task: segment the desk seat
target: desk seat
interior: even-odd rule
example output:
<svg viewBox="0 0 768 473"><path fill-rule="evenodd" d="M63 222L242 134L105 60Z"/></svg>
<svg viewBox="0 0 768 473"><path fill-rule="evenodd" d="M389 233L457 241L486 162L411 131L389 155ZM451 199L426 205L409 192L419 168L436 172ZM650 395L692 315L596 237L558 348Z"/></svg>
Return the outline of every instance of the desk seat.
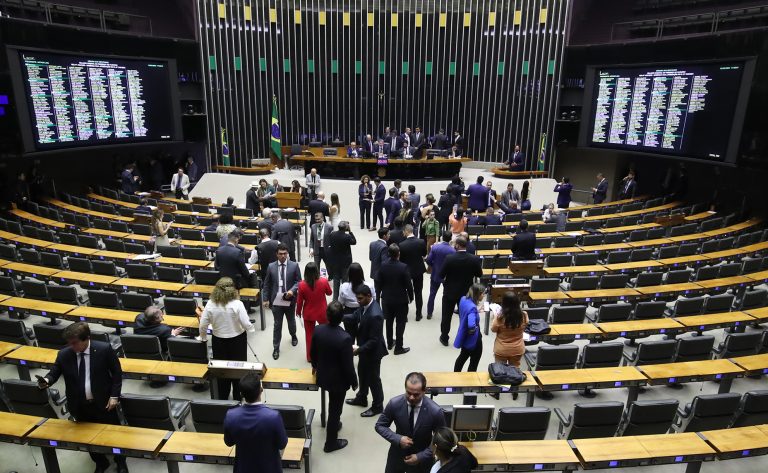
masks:
<svg viewBox="0 0 768 473"><path fill-rule="evenodd" d="M735 312L729 312L701 315L693 316L675 317L675 320L689 330L701 331L705 331L729 327L735 327L756 322L755 318L744 312L733 311Z"/></svg>

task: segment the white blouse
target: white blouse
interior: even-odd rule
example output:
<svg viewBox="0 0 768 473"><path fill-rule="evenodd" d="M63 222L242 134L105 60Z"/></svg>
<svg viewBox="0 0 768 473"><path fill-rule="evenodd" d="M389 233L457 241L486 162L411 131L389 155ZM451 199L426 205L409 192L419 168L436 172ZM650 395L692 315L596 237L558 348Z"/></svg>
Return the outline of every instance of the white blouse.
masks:
<svg viewBox="0 0 768 473"><path fill-rule="evenodd" d="M359 306L351 282L346 282L341 285L339 292L338 300L344 307L353 308L358 308ZM376 293L373 280L365 279L364 284L370 288L374 301Z"/></svg>
<svg viewBox="0 0 768 473"><path fill-rule="evenodd" d="M199 327L201 341L207 341L207 329L210 324L213 335L218 338L232 338L241 334L245 331L254 332L255 328L249 319L248 314L242 301L236 299L229 302L224 306L219 305L210 300L207 303L201 316Z"/></svg>

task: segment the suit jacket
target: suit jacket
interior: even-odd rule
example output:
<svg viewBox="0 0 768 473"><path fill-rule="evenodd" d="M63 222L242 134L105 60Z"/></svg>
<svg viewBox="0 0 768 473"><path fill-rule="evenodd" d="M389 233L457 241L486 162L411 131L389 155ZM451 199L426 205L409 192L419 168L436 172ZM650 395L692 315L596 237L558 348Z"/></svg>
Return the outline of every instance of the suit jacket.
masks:
<svg viewBox="0 0 768 473"><path fill-rule="evenodd" d="M425 142L425 136L423 132L419 133L414 132L410 134L411 146L416 148L420 148L424 146Z"/></svg>
<svg viewBox="0 0 768 473"><path fill-rule="evenodd" d="M389 353L384 340L383 330L384 316L378 301L373 300L367 309L364 307L358 307L355 312L355 318L359 321L357 335L358 355L362 363L365 360L378 361Z"/></svg>
<svg viewBox="0 0 768 473"><path fill-rule="evenodd" d="M524 260L533 260L537 259L535 251L536 239L536 235L532 232L527 231L523 232L519 232L514 235L512 243L513 258Z"/></svg>
<svg viewBox="0 0 768 473"><path fill-rule="evenodd" d="M347 153L348 157L361 157L363 152L361 148L356 146L356 147L349 146L347 150Z"/></svg>
<svg viewBox="0 0 768 473"><path fill-rule="evenodd" d="M573 185L569 183L563 184L558 184L554 187L554 192L558 192L557 202L558 208L568 208L570 204L571 200L571 192L573 188Z"/></svg>
<svg viewBox="0 0 768 473"><path fill-rule="evenodd" d="M376 287L381 291L381 297L385 304L408 304L414 299L414 292L410 273L407 265L399 261L391 260L383 264L379 270L379 276L375 283Z"/></svg>
<svg viewBox="0 0 768 473"><path fill-rule="evenodd" d="M245 264L243 252L238 248L232 245L225 244L216 249L215 266L219 271L222 277L229 277L233 279L235 286L239 289L248 286L249 278L249 272Z"/></svg>
<svg viewBox="0 0 768 473"><path fill-rule="evenodd" d="M468 207L473 210L482 211L488 208L489 193L488 188L481 184L476 183L469 186L467 190L468 198Z"/></svg>
<svg viewBox="0 0 768 473"><path fill-rule="evenodd" d="M466 148L465 142L465 138L461 135L455 138L454 139L453 146L456 146L456 155L462 155L464 151Z"/></svg>
<svg viewBox="0 0 768 473"><path fill-rule="evenodd" d="M260 209L259 201L255 189L251 188L246 193L246 200L245 204L247 209L250 209L256 211Z"/></svg>
<svg viewBox="0 0 768 473"><path fill-rule="evenodd" d="M388 243L380 239L377 239L369 244L369 259L371 263L370 277L375 281L378 277L379 269L383 263L389 260L388 253Z"/></svg>
<svg viewBox="0 0 768 473"><path fill-rule="evenodd" d="M266 277L266 271L270 263L274 262L277 258L276 253L279 242L270 238L269 240L262 240L257 247L259 266L259 275L262 280Z"/></svg>
<svg viewBox="0 0 768 473"><path fill-rule="evenodd" d="M310 349L310 356L312 367L316 369L316 381L319 386L329 392L346 392L350 387L357 389L358 383L353 360L353 337L340 327L324 324L316 327L312 337Z"/></svg>
<svg viewBox="0 0 768 473"><path fill-rule="evenodd" d="M315 223L311 225L311 230L309 242L309 246L313 251L315 255L319 254L320 244L319 240L317 239L318 229L319 223ZM330 235L333 230L333 225L327 222L324 222L322 232L323 237L322 240L322 247L327 252L330 245Z"/></svg>
<svg viewBox="0 0 768 473"><path fill-rule="evenodd" d="M395 219L399 213L402 207L399 198L389 198L384 201L384 207L386 214L385 224L392 225Z"/></svg>
<svg viewBox="0 0 768 473"><path fill-rule="evenodd" d="M90 340L90 373L91 387L94 403L100 408L105 408L110 397L119 397L121 393L122 381L122 369L118 358L110 344L100 341ZM54 365L46 376L49 385L53 385L62 375L64 376L67 408L76 420L80 412L80 408L85 399L80 395L78 374L79 360L78 355L69 347L59 350Z"/></svg>
<svg viewBox="0 0 768 473"><path fill-rule="evenodd" d="M182 174L181 184L179 187L182 191L183 195L188 195L188 191L190 184L190 179L186 174ZM178 174L174 173L172 177L171 182L171 192L175 192L177 189L177 187Z"/></svg>
<svg viewBox="0 0 768 473"><path fill-rule="evenodd" d="M137 184L134 180L134 177L131 171L126 169L121 172L121 180L122 188L123 192L127 194L132 195L136 192L137 188Z"/></svg>
<svg viewBox="0 0 768 473"><path fill-rule="evenodd" d="M449 148L449 142L448 137L444 134L436 134L433 139L432 148L438 149L445 150Z"/></svg>
<svg viewBox="0 0 768 473"><path fill-rule="evenodd" d="M388 453L386 471L405 471L409 473L425 473L430 471L434 460L431 450L431 442L434 432L437 428L445 426L445 418L441 407L427 396L423 397L415 426L412 428L409 422L408 403L406 395L402 394L391 399L387 404L375 425L375 431L390 443L390 448ZM404 458L412 454L418 455L419 463L412 467L404 465ZM407 449L400 448L400 439L404 436L409 436L413 441L413 446ZM395 431L389 428L394 421Z"/></svg>
<svg viewBox="0 0 768 473"><path fill-rule="evenodd" d="M330 256L327 258L334 276L343 277L345 270L353 263L351 246L356 244L356 237L350 232L342 232L337 230L332 232L329 237L330 249Z"/></svg>
<svg viewBox="0 0 768 473"><path fill-rule="evenodd" d="M279 291L279 261L273 261L267 268L266 275L262 286L263 300L268 301L272 303L276 295ZM285 271L285 287L284 292L290 291L295 295L290 305L294 307L299 282L302 278L298 263L287 259Z"/></svg>
<svg viewBox="0 0 768 473"><path fill-rule="evenodd" d="M512 156L506 164L509 164L510 171L519 171L524 169L525 165L525 154L521 151L517 152L513 152Z"/></svg>
<svg viewBox="0 0 768 473"><path fill-rule="evenodd" d="M608 183L606 179L604 179L596 185L596 190L593 194L593 200L595 204L601 203L606 199L608 188Z"/></svg>
<svg viewBox="0 0 768 473"><path fill-rule="evenodd" d="M426 270L424 262L424 259L427 255L426 241L416 237L407 238L399 244L400 250L400 261L407 265L410 274L413 279L422 278Z"/></svg>
<svg viewBox="0 0 768 473"><path fill-rule="evenodd" d="M405 238L403 231L400 229L394 229L389 232L389 236L388 243L391 244L397 244L399 245Z"/></svg>
<svg viewBox="0 0 768 473"><path fill-rule="evenodd" d="M440 270L440 276L443 280L443 288L444 294L452 294L456 296L460 296L465 295L473 282L475 277L482 277L482 264L479 257L464 251L459 251L446 257Z"/></svg>
<svg viewBox="0 0 768 473"><path fill-rule="evenodd" d="M636 190L636 182L634 179L628 182L622 182L621 187L621 191L619 195L620 198L630 198L634 197Z"/></svg>
<svg viewBox="0 0 768 473"><path fill-rule="evenodd" d="M329 205L325 202L317 199L309 200L308 207L308 215L313 216L317 213L322 213L326 218L329 217Z"/></svg>
<svg viewBox="0 0 768 473"><path fill-rule="evenodd" d="M292 256L295 249L295 229L293 223L285 219L281 219L273 224L271 238L277 240L287 246Z"/></svg>
<svg viewBox="0 0 768 473"><path fill-rule="evenodd" d="M378 204L383 206L383 204L386 198L386 187L382 184L380 183L374 190L374 204Z"/></svg>
<svg viewBox="0 0 768 473"><path fill-rule="evenodd" d="M364 140L362 144L363 144L363 148L365 152L373 154L375 149L376 143L374 140L370 141Z"/></svg>
<svg viewBox="0 0 768 473"><path fill-rule="evenodd" d="M236 445L236 455L234 467L234 473L282 473L282 462L280 450L286 447L288 440L283 421L279 413L263 404L246 405L248 404L228 409L224 421L224 441L226 445L231 446Z"/></svg>

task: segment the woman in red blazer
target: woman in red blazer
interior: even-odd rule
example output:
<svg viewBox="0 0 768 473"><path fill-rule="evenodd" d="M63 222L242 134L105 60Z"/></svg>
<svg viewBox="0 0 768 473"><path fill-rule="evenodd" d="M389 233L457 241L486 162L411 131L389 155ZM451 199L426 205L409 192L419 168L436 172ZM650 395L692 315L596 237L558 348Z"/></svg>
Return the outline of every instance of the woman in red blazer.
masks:
<svg viewBox="0 0 768 473"><path fill-rule="evenodd" d="M297 316L304 319L304 324L306 340L306 357L308 362L310 362L310 350L312 337L316 323L321 324L327 324L326 314L327 304L326 296L332 295L332 290L326 278L320 277L318 266L313 262L309 262L305 267L304 280L299 283L296 307L296 312Z"/></svg>

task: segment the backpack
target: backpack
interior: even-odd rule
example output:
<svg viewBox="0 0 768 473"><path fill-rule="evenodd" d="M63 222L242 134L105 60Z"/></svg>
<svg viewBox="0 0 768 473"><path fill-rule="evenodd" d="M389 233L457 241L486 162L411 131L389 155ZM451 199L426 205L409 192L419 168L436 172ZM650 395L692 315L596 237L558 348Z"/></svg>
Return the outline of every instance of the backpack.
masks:
<svg viewBox="0 0 768 473"><path fill-rule="evenodd" d="M518 367L501 363L489 363L488 370L491 381L495 384L517 386L523 383L526 379L527 375L521 371Z"/></svg>
<svg viewBox="0 0 768 473"><path fill-rule="evenodd" d="M542 335L550 333L551 329L549 325L545 320L541 319L530 319L524 331L532 335Z"/></svg>

